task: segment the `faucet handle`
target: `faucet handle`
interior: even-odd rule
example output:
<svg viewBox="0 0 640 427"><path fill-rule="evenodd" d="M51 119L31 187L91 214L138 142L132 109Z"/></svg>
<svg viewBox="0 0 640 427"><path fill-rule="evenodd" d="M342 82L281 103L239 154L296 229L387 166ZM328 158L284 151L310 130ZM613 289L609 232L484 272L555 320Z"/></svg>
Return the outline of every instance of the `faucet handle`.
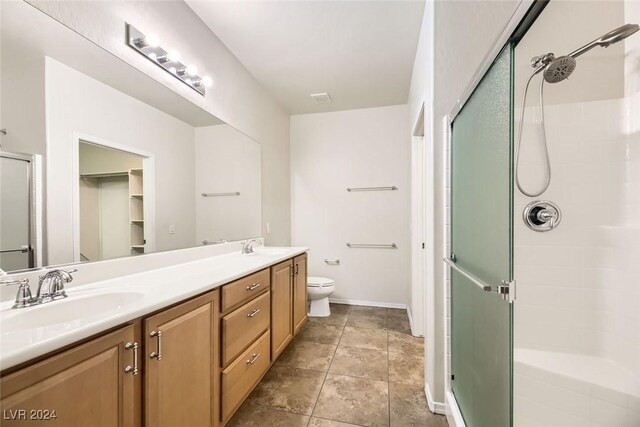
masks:
<svg viewBox="0 0 640 427"><path fill-rule="evenodd" d="M32 304L33 300L28 278L22 278L24 279L10 280L0 281L0 286L10 286L19 285L14 304L12 308L19 308L28 306Z"/></svg>
<svg viewBox="0 0 640 427"><path fill-rule="evenodd" d="M61 269L60 272L61 272L61 276L65 283L69 283L74 280L73 279L72 273L78 272L78 269L74 269L68 270Z"/></svg>
<svg viewBox="0 0 640 427"><path fill-rule="evenodd" d="M0 286L8 286L21 285L19 286L25 285L29 285L29 280L28 278L24 278L22 279L9 279L0 281Z"/></svg>

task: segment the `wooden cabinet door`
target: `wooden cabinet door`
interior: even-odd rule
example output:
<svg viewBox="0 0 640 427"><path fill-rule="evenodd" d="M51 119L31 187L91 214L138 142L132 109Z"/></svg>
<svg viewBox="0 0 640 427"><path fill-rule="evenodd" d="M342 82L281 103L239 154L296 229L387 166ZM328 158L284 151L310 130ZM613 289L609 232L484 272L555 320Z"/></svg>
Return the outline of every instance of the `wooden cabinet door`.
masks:
<svg viewBox="0 0 640 427"><path fill-rule="evenodd" d="M307 253L294 258L294 275L293 298L293 313L294 335L297 335L307 319Z"/></svg>
<svg viewBox="0 0 640 427"><path fill-rule="evenodd" d="M145 354L145 423L147 427L208 426L219 425L219 376L218 315L219 299L217 290L161 312L144 320Z"/></svg>
<svg viewBox="0 0 640 427"><path fill-rule="evenodd" d="M2 426L28 426L37 425L75 427L94 426L111 427L115 426L132 427L141 425L139 392L141 373L125 372L126 367L134 364L134 350L125 348L125 344L137 342L135 326L130 325L85 343L59 354L3 377L0 381L1 392ZM142 356L138 348L138 359Z"/></svg>
<svg viewBox="0 0 640 427"><path fill-rule="evenodd" d="M271 334L272 360L275 360L284 349L293 337L292 302L293 296L292 287L293 265L292 259L271 267Z"/></svg>

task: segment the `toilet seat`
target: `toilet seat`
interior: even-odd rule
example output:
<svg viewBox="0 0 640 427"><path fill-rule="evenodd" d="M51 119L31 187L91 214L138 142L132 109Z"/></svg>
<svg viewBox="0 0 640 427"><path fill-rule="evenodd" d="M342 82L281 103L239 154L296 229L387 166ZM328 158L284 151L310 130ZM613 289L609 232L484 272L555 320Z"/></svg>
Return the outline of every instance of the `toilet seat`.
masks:
<svg viewBox="0 0 640 427"><path fill-rule="evenodd" d="M334 280L322 277L308 277L307 280L307 286L310 287L329 287L334 285Z"/></svg>

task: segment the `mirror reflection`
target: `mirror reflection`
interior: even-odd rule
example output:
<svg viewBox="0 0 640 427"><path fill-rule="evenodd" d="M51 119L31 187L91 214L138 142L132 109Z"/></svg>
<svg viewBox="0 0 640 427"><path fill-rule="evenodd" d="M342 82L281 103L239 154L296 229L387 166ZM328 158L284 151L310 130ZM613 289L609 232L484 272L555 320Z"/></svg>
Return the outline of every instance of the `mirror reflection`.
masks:
<svg viewBox="0 0 640 427"><path fill-rule="evenodd" d="M0 268L7 272L52 265L102 260L259 236L261 228L261 149L258 143L24 2L6 2L1 7L0 121Z"/></svg>

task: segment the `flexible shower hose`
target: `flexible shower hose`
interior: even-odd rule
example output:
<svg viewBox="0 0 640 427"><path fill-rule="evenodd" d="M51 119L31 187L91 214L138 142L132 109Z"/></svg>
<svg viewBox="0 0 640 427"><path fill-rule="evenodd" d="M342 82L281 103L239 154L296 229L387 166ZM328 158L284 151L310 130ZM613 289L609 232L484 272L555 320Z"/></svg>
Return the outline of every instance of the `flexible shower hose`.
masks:
<svg viewBox="0 0 640 427"><path fill-rule="evenodd" d="M520 192L526 196L531 197L537 197L544 193L549 188L551 177L551 171L550 158L547 146L545 127L544 110L544 103L543 90L545 79L541 78L540 88L539 92L540 96L540 111L541 117L540 126L542 145L545 156L545 161L546 175L545 182L542 189L538 192L527 192L520 181L519 172L520 153L522 138L522 132L524 125L525 104L529 86L531 81L536 74L535 71L528 80L524 90L518 135L516 159L516 184Z"/></svg>

